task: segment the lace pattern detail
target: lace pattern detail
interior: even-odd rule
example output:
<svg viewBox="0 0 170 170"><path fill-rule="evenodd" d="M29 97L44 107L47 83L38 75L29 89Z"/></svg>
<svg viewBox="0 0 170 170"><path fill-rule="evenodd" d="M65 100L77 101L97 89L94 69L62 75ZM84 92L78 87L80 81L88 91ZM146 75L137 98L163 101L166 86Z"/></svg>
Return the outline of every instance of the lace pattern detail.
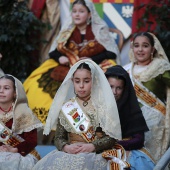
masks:
<svg viewBox="0 0 170 170"><path fill-rule="evenodd" d="M60 113L62 107L64 103L75 97L74 88L72 81L72 77L75 71L79 65L83 62L87 63L91 69L92 77L91 101L91 105L90 103L84 108L86 113L88 114L91 119L91 123L94 127L95 128L99 126L100 125L105 133L111 137L117 139L121 139L121 130L119 117L116 102L111 90L110 86L103 72L99 66L91 60L87 59L79 61L71 67L67 75L59 89L56 94L52 104L47 118L45 127L44 128L44 134L49 134L50 130L55 126L58 121L58 118L61 118L60 123L70 132L72 131L63 118ZM114 131L112 130L115 129Z"/></svg>
<svg viewBox="0 0 170 170"><path fill-rule="evenodd" d="M137 74L133 72L134 76L137 77L138 80L142 82L146 82L158 76L159 75L164 73L165 71L170 70L170 64L165 60L158 58L154 58L153 60L143 72Z"/></svg>
<svg viewBox="0 0 170 170"><path fill-rule="evenodd" d="M0 114L0 119L4 124L9 121L9 120L13 118L13 112L11 111L5 114Z"/></svg>
<svg viewBox="0 0 170 170"><path fill-rule="evenodd" d="M33 155L29 154L25 156L25 157L18 153L4 152L0 152L0 156L1 160L0 158L1 169L13 169L28 170L32 169L37 162L38 161Z"/></svg>
<svg viewBox="0 0 170 170"><path fill-rule="evenodd" d="M90 153L72 154L70 154L58 151L53 151L41 160L35 165L34 170L56 170L56 168L59 170L90 170L94 169L99 170L105 170L107 167L107 162L100 154Z"/></svg>
<svg viewBox="0 0 170 170"><path fill-rule="evenodd" d="M66 131L70 132L75 133L74 130L70 125L66 119L63 113L61 111L59 115L60 123L66 130Z"/></svg>
<svg viewBox="0 0 170 170"><path fill-rule="evenodd" d="M26 94L22 84L19 80L11 75L15 80L16 96L15 104L14 102L12 114L13 118L12 131L13 132L17 134L20 134L24 132L28 132L36 128L42 127L43 126L41 122L38 119L33 113L31 109L29 108Z"/></svg>

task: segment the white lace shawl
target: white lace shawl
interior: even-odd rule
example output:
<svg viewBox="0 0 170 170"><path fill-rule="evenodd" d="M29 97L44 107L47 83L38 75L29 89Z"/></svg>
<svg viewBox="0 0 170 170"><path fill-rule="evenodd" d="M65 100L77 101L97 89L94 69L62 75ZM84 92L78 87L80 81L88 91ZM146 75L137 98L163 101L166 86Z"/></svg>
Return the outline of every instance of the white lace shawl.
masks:
<svg viewBox="0 0 170 170"><path fill-rule="evenodd" d="M72 81L72 77L77 68L80 64L84 62L88 64L90 66L92 74L92 82L91 97L92 105L93 105L95 109L97 114L96 118L96 122L99 122L101 127L102 127L103 131L111 137L118 139L121 139L121 129L119 117L116 102L112 92L109 84L103 72L100 67L91 60L89 59L84 59L86 60L81 60L72 66L66 77L60 87L55 96L48 115L44 129L44 134L48 135L52 128L55 128L59 115L63 103L67 102L67 101L75 96L73 83Z"/></svg>
<svg viewBox="0 0 170 170"><path fill-rule="evenodd" d="M16 78L11 75L15 80L16 94L16 99L13 108L13 117L12 132L15 132L16 134L20 134L24 132L29 132L34 129L37 128L42 127L43 125L33 113L31 109L29 108L27 99L26 94L23 87L22 83Z"/></svg>

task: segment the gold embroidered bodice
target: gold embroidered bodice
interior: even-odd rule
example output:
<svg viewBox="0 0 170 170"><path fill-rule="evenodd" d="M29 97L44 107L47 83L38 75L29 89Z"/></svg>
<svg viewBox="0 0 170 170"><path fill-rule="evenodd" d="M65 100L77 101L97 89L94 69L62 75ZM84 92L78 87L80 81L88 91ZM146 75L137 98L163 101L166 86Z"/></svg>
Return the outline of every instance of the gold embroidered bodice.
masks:
<svg viewBox="0 0 170 170"><path fill-rule="evenodd" d="M58 150L62 150L63 146L67 144L70 144L78 142L86 142L83 138L83 137L78 134L75 134L72 128L69 124L66 119L62 113L60 113L58 121L56 133L55 137L54 142ZM116 141L116 140L108 136L103 132L102 131L103 137L101 138L97 138L97 135L92 143L94 144L96 152L99 153L103 151L103 150L110 149L113 147ZM85 107L82 106L79 101L77 101L81 106L81 107L91 119L91 123L95 129L99 126L99 123L95 120L97 120L97 115L93 106L92 105L91 101L89 101L87 106Z"/></svg>

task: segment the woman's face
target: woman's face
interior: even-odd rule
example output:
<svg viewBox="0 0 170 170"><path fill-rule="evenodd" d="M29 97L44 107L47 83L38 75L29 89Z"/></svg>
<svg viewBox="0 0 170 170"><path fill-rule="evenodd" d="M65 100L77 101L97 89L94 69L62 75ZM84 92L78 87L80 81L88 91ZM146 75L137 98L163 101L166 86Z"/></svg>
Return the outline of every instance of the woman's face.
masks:
<svg viewBox="0 0 170 170"><path fill-rule="evenodd" d="M75 90L75 93L81 98L85 100L88 98L89 98L89 97L91 93L92 81L91 72L89 70L85 69L77 69L75 73L74 74L73 78L73 82Z"/></svg>
<svg viewBox="0 0 170 170"><path fill-rule="evenodd" d="M7 104L11 103L13 102L16 95L14 88L14 85L12 81L8 79L3 78L1 79L0 80L0 103Z"/></svg>
<svg viewBox="0 0 170 170"><path fill-rule="evenodd" d="M111 77L109 77L108 80L109 83L113 93L116 100L117 101L121 98L124 90L124 81L123 80Z"/></svg>
<svg viewBox="0 0 170 170"><path fill-rule="evenodd" d="M136 37L133 43L133 50L136 61L137 59L137 64L140 65L146 65L150 63L152 59L151 54L152 53L154 52L154 47L151 46L149 39L145 36L140 36Z"/></svg>
<svg viewBox="0 0 170 170"><path fill-rule="evenodd" d="M88 11L86 7L81 4L75 4L72 9L72 16L74 24L78 26L82 26L87 25L87 21L90 17L90 13Z"/></svg>

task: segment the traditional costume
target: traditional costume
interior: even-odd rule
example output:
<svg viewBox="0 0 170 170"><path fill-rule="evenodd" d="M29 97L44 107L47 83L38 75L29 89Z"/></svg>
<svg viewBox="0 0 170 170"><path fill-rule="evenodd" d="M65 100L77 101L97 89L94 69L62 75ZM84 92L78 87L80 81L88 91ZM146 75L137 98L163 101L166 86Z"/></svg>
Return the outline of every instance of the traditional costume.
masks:
<svg viewBox="0 0 170 170"><path fill-rule="evenodd" d="M118 78L123 80L125 84L123 93L121 97L117 102L118 110L120 119L122 134L122 139L117 142L122 145L126 151L129 151L129 157L128 155L127 160L131 165L131 170L153 170L154 166L154 161L151 155L148 151L144 146L144 133L148 131L149 130L147 126L141 110L139 106L135 92L131 81L128 73L121 66L117 65L108 69L105 73L106 77L118 77Z"/></svg>
<svg viewBox="0 0 170 170"><path fill-rule="evenodd" d="M45 124L46 118L48 114L48 111L52 102L53 97L60 86L65 77L68 72L69 68L83 57L90 58L98 64L105 70L109 67L116 64L115 62L119 63L119 51L114 39L110 35L108 27L105 22L101 19L97 13L93 4L90 0L85 0L86 5L89 9L91 14L91 22L87 26L85 35L81 35L79 30L73 22L71 14L66 23L62 28L57 38L52 45L50 54L50 58L46 61L29 76L24 83L24 85L28 98L30 106L41 121ZM66 66L60 65L58 61L60 56L67 56L69 60L70 65Z"/></svg>
<svg viewBox="0 0 170 170"><path fill-rule="evenodd" d="M154 39L154 48L157 50L152 60L148 65L142 66L135 64L135 58L132 49L130 51L130 55L131 63L123 67L129 72L129 73L140 105L143 114L147 124L150 130L145 134L145 145L149 150L155 161L158 161L168 148L170 136L170 97L170 64L166 55L158 39L154 35L150 33Z"/></svg>
<svg viewBox="0 0 170 170"><path fill-rule="evenodd" d="M46 123L44 130L44 134L49 134L50 130L57 124L55 140L56 145L58 150L51 152L35 165L34 170L45 169L48 167L50 169L67 170L84 169L88 170L97 169L105 170L110 167L115 167L115 170L119 170L130 166L125 160L126 156L125 155L124 150L121 146L115 147L118 149L112 149L115 145L115 139L121 139L121 133L119 117L115 100L103 71L91 60L86 59L78 62L72 66L68 74L57 92L50 110ZM74 88L72 80L73 75L79 65L84 62L90 66L92 77L92 81L91 98L87 101L86 105L81 104L80 99L76 96L74 92ZM88 153L69 154L62 151L64 145L69 144L73 144L76 143L92 143L95 147L95 151ZM101 129L103 134L102 137L97 135L98 129Z"/></svg>
<svg viewBox="0 0 170 170"><path fill-rule="evenodd" d="M6 152L0 152L0 170L32 170L32 168L35 164L40 158L39 154L36 152L35 148L37 144L37 128L42 127L42 124L32 112L30 108L28 106L26 95L23 87L21 82L13 76L14 80L15 78L16 98L15 102L12 107L12 108L8 113L0 115L0 145L9 145L14 147L18 149L18 153Z"/></svg>

